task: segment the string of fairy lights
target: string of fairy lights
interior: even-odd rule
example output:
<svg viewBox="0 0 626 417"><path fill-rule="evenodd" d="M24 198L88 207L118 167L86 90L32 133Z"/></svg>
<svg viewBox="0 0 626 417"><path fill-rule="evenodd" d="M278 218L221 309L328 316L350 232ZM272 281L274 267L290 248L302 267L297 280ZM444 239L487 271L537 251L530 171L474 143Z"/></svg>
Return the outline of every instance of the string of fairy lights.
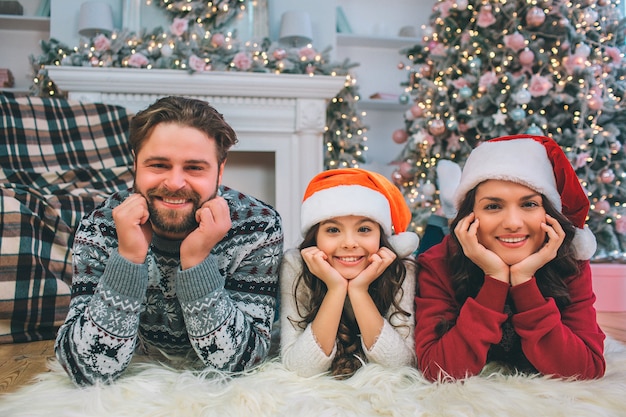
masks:
<svg viewBox="0 0 626 417"><path fill-rule="evenodd" d="M228 28L231 23L247 11L248 0L197 1L185 0L146 0L147 4L161 9L171 17L171 25L165 29L160 27L148 32L137 33L126 30L115 31L109 35L100 34L92 38L82 38L77 46L71 47L53 39L41 41L42 55L30 57L34 73L31 93L42 96L52 96L60 93L53 81L48 76L44 67L54 65L184 70L191 73L213 71L266 72L280 74L298 74L336 76L347 77L344 87L328 104L325 134L325 168L356 167L365 161L367 127L362 122L364 114L357 111L356 105L359 98L357 81L350 73L350 69L358 65L348 60L336 62L330 60L330 46L318 52L311 44L301 47L285 47L268 39L239 41L235 32Z"/></svg>

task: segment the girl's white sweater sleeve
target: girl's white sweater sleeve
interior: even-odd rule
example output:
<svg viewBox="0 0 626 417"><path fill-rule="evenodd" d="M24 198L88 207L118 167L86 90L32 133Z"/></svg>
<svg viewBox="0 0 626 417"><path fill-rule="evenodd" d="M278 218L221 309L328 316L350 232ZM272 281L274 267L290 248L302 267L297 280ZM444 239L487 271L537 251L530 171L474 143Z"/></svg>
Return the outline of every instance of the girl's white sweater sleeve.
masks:
<svg viewBox="0 0 626 417"><path fill-rule="evenodd" d="M305 377L313 376L328 371L336 353L336 345L329 356L324 353L314 337L310 323L303 329L297 324L302 318L298 312L295 299L294 287L298 277L302 271L302 259L300 253L297 249L291 249L284 253L279 280L280 284L280 312L281 340L280 345L281 359L286 368L295 372L299 375Z"/></svg>

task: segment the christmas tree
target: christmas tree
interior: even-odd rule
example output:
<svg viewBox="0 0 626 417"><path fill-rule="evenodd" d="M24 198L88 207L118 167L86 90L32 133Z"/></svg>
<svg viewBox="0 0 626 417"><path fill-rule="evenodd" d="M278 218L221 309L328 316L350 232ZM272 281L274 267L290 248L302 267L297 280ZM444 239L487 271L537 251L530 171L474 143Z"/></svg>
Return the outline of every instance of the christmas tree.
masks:
<svg viewBox="0 0 626 417"><path fill-rule="evenodd" d="M367 148L366 143L367 139L366 134L368 127L364 124L361 115L357 112L356 104L360 97L356 79L348 74L343 88L328 104L326 112L326 130L324 134L325 150L324 162L326 169L357 167L361 164L366 162L365 155Z"/></svg>
<svg viewBox="0 0 626 417"><path fill-rule="evenodd" d="M428 216L439 208L435 166L440 158L454 160L462 166L469 152L482 141L499 136L526 133L552 137L568 155L591 202L588 224L599 241L595 259L626 261L626 161L623 146L626 139L626 91L624 57L624 23L619 2L607 0L438 0L434 6L420 44L402 51L410 61L406 90L414 104L405 114L405 127L394 132L394 141L406 143L404 149L395 162L398 167L393 177L401 187L413 211L413 228L420 233Z"/></svg>

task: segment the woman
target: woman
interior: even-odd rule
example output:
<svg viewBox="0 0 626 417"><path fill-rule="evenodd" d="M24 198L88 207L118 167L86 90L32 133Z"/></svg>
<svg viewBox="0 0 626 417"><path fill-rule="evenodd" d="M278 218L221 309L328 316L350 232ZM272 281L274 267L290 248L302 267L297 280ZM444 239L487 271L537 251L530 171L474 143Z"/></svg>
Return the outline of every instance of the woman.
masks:
<svg viewBox="0 0 626 417"><path fill-rule="evenodd" d="M599 378L606 372L603 351L604 335L596 321L589 259L595 252L595 237L585 225L589 202L568 159L557 144L548 137L519 135L500 138L485 142L473 150L466 162L455 196L458 213L451 225L453 233L419 257L418 292L416 299L416 353L419 367L429 379L462 378L480 373L487 363L497 362L518 371L544 374L558 377Z"/></svg>
<svg viewBox="0 0 626 417"><path fill-rule="evenodd" d="M417 247L419 238L413 232L404 232L411 219L411 214L400 191L382 175L360 169L352 168L326 171L319 174L311 180L305 193L301 211L301 229L304 239L300 246L285 253L280 274L281 290L281 358L286 367L303 376L310 376L328 371L339 377L349 377L366 361L379 363L384 366L414 365L414 348L413 339L414 317L415 275L411 255Z"/></svg>

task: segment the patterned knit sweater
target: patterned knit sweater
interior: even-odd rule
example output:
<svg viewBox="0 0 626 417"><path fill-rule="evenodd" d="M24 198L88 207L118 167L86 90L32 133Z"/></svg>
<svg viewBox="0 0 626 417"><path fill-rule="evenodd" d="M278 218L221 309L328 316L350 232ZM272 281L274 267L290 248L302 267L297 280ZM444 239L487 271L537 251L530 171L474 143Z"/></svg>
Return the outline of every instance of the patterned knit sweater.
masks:
<svg viewBox="0 0 626 417"><path fill-rule="evenodd" d="M55 348L57 358L77 385L87 385L115 380L126 369L136 351L157 352L200 359L205 367L228 371L242 371L265 359L269 349L271 328L275 312L279 269L283 250L283 235L280 216L273 208L256 199L226 187L220 187L219 193L228 201L232 222L232 228L202 263L186 270L181 270L179 252L181 241L167 240L154 235L145 261L142 265L132 263L119 255L116 230L111 211L129 196L129 191L116 193L83 219L77 230L73 247L73 263L74 271L70 311L57 336Z"/></svg>

